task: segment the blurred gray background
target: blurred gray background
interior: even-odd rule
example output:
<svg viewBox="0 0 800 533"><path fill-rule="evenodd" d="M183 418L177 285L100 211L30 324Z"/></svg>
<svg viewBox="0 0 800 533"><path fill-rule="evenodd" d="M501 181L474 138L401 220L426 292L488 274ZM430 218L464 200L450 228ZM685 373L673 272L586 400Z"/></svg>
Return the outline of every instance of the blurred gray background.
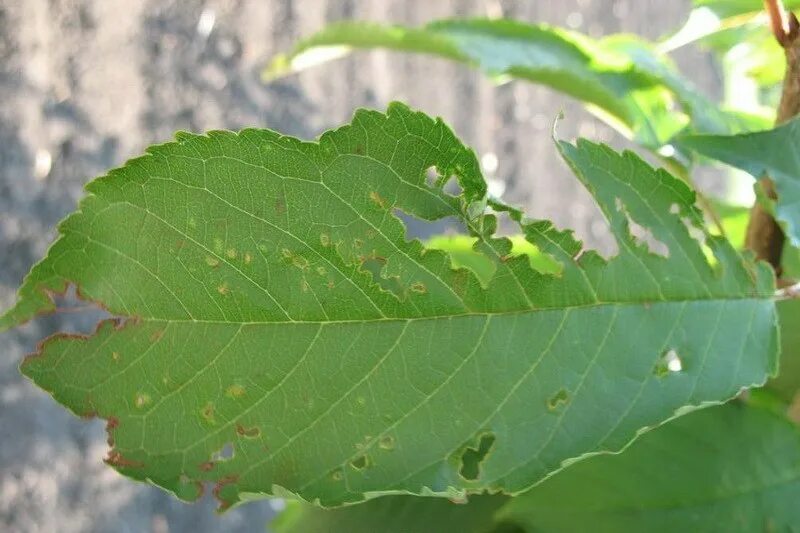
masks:
<svg viewBox="0 0 800 533"><path fill-rule="evenodd" d="M502 16L566 26L597 36L622 31L657 38L679 27L688 13L691 0L215 0L0 0L0 311L10 306L23 275L45 252L54 235L55 224L76 206L84 183L141 152L149 144L170 139L174 131L264 126L309 139L348 120L357 106L381 108L395 98L444 119L484 158L491 176L507 201L525 206L529 214L553 219L560 227L571 227L590 244L603 248L605 225L590 199L559 160L550 139L550 125L562 107L567 115L558 128L562 137L579 135L625 147L625 142L581 110L580 106L546 89L522 82L494 86L477 72L437 59L380 52L360 53L265 86L258 78L266 59L331 21L350 17L416 25L447 16ZM254 503L217 517L211 497L191 506L181 503L152 487L126 480L101 462L107 450L102 422L78 420L20 377L16 365L38 340L56 331L91 331L93 316L65 315L43 319L0 337L0 531L193 531L261 531L275 509L267 502ZM684 72L712 97L719 92L718 72L710 57L690 47L676 57Z"/></svg>

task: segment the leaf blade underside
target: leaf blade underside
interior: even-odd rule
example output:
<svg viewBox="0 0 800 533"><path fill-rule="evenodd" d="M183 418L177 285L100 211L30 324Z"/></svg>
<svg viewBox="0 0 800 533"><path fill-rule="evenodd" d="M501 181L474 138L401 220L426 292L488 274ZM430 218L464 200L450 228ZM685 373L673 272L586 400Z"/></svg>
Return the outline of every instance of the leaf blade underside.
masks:
<svg viewBox="0 0 800 533"><path fill-rule="evenodd" d="M766 409L737 402L691 413L645 434L621 454L592 457L560 472L529 491L514 498L495 496L473 496L466 504L404 496L390 496L373 500L362 505L330 510L321 509L308 504L293 504L270 525L278 533L338 533L379 530L390 532L417 533L445 530L462 530L476 533L586 531L615 532L638 531L751 531L765 528L790 529L800 518L795 496L800 486L800 430L786 418Z"/></svg>
<svg viewBox="0 0 800 533"><path fill-rule="evenodd" d="M292 493L330 507L382 494L410 493L456 497L488 489L517 494L579 457L622 448L644 428L658 425L689 408L726 400L774 371L777 355L772 276L767 267L742 258L721 237L704 236L720 267L713 270L690 230L702 232L702 218L689 188L662 170L655 171L637 156L587 142L557 144L561 153L601 206L622 251L608 262L548 222L527 220L516 210L490 200L494 212L507 211L531 244L560 264L560 274L536 272L525 256L513 256L509 239L492 237L496 217L474 213L488 201L475 156L439 121L394 103L386 114L359 110L350 125L324 134L318 143L304 142L264 130L183 135L91 183L78 211L60 224L61 237L26 278L16 306L0 318L0 330L56 309L49 297L70 285L123 320L105 322L91 338L55 336L23 364L23 372L75 413L107 418L113 447L107 461L124 474L159 485L187 500L199 496L203 482L212 484L224 507L259 494ZM397 210L425 219L459 217L477 239L473 249L493 264L494 274L487 284L467 269L453 269L447 254L407 240ZM633 222L645 227L668 249L668 258L656 254L629 232ZM443 188L449 177L456 176L463 193L452 197ZM681 360L680 372L664 372L665 355ZM467 473L464 461L484 446L479 462ZM428 185L425 171L435 165L441 178Z"/></svg>

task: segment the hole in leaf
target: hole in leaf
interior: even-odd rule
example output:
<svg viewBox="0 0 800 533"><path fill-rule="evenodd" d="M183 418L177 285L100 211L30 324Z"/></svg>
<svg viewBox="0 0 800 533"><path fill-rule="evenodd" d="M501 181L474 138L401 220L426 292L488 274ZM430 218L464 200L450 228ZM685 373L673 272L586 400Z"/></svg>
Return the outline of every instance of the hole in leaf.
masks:
<svg viewBox="0 0 800 533"><path fill-rule="evenodd" d="M563 270L563 264L550 254L545 253L535 244L527 240L524 235L519 234L523 231L520 223L513 219L510 213L506 211L492 211L496 219L498 228L496 234L499 236L506 236L511 241L512 245L511 252L501 259L505 261L513 257L522 256L527 256L529 260L529 264L532 269L544 274L560 275ZM526 223L535 223L532 221L526 221ZM552 227L549 221L547 224Z"/></svg>
<svg viewBox="0 0 800 533"><path fill-rule="evenodd" d="M382 289L392 293L400 299L403 295L403 287L398 276L391 276L385 277L382 272L387 260L382 257L372 256L364 259L361 263L361 269L371 274L373 279Z"/></svg>
<svg viewBox="0 0 800 533"><path fill-rule="evenodd" d="M229 460L233 458L235 453L234 447L232 443L229 442L224 444L222 448L212 454L211 460L215 462L220 461L225 461Z"/></svg>
<svg viewBox="0 0 800 533"><path fill-rule="evenodd" d="M616 208L625 215L627 219L629 230L634 239L637 243L644 244L651 253L668 259L670 252L668 246L664 243L656 238L650 229L636 222L631 216L625 208L621 199L616 198Z"/></svg>
<svg viewBox="0 0 800 533"><path fill-rule="evenodd" d="M465 268L473 272L484 286L486 287L496 271L496 266L489 257L482 253L473 249L476 238L463 235L439 235L432 238L425 243L426 248L445 251L449 255L451 265L453 269Z"/></svg>
<svg viewBox="0 0 800 533"><path fill-rule="evenodd" d="M562 406L569 402L569 394L566 389L562 388L557 393L550 397L547 401L547 407L550 412L558 410Z"/></svg>
<svg viewBox="0 0 800 533"><path fill-rule="evenodd" d="M687 217L681 217L682 222L686 228L691 238L698 242L704 253L704 254L709 261L716 261L712 248L708 245L706 233L701 229L695 225L691 219Z"/></svg>
<svg viewBox="0 0 800 533"><path fill-rule="evenodd" d="M340 481L344 478L344 474L342 469L341 468L337 468L331 472L331 479L334 481Z"/></svg>
<svg viewBox="0 0 800 533"><path fill-rule="evenodd" d="M467 230L461 219L455 216L450 216L444 217L434 220L426 220L406 213L398 208L392 210L393 214L401 220L406 229L406 240L421 239L426 239L435 235L448 234L466 234Z"/></svg>
<svg viewBox="0 0 800 533"><path fill-rule="evenodd" d="M361 455L355 459L350 462L351 467L359 471L364 469L368 467L370 463L369 459L367 455Z"/></svg>
<svg viewBox="0 0 800 533"><path fill-rule="evenodd" d="M437 166L431 166L424 170L425 180L426 184L430 187L437 187L439 181L441 177L436 167Z"/></svg>
<svg viewBox="0 0 800 533"><path fill-rule="evenodd" d="M59 324L61 333L87 335L93 334L102 326L112 320L116 328L122 325L122 321L116 319L99 303L92 302L83 296L79 288L72 284L68 284L63 291L46 291L47 296L52 300L55 306L55 314L70 313L70 319L63 324Z"/></svg>
<svg viewBox="0 0 800 533"><path fill-rule="evenodd" d="M675 349L669 349L662 354L659 359L654 368L654 374L658 377L664 377L670 374L682 372L683 368L683 362Z"/></svg>
<svg viewBox="0 0 800 533"><path fill-rule="evenodd" d="M467 447L461 455L461 466L459 473L465 480L472 481L479 479L481 466L494 444L496 439L493 433L488 433L481 436L479 441L477 447Z"/></svg>

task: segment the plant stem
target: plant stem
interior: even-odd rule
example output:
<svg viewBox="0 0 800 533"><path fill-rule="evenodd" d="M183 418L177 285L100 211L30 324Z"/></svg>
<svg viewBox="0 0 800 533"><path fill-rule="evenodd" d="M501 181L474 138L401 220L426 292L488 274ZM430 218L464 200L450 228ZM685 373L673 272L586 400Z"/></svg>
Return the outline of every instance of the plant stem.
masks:
<svg viewBox="0 0 800 533"><path fill-rule="evenodd" d="M771 29L776 39L784 49L787 63L782 95L775 124L780 124L789 120L800 112L800 23L795 15L786 11L781 0L764 0L764 4L770 19ZM758 258L769 262L776 272L776 276L781 277L781 257L785 238L785 234L773 216L768 213L766 209L757 202L753 207L748 225L745 244L746 248L753 250ZM777 197L774 183L766 176L762 181L763 192L774 201Z"/></svg>

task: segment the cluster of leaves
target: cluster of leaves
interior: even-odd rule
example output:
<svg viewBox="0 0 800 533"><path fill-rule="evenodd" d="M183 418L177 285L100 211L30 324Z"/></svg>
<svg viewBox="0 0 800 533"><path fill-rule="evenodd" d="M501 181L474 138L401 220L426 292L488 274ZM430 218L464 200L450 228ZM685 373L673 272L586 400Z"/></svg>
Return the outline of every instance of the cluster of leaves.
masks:
<svg viewBox="0 0 800 533"><path fill-rule="evenodd" d="M605 215L620 252L607 260L546 220L530 220L520 211L489 195L475 155L440 121L396 103L385 112L358 110L351 123L308 143L264 129L184 134L90 183L78 210L61 223L59 238L23 282L16 305L0 318L1 331L58 308L55 296L74 286L81 297L104 307L113 316L88 337L55 335L24 361L21 371L77 415L106 418L111 449L106 462L127 476L157 485L185 500L195 500L210 485L223 508L258 497L279 496L295 500L274 526L279 532L461 529L470 531L781 529L800 522L795 496L800 484L800 430L787 415L798 389L796 345L800 308L795 300L777 302L772 270L737 250L745 214L733 208L721 213L728 239L709 231L690 185L635 155L583 140L554 144ZM755 134L763 120L716 106L684 80L658 46L627 36L593 40L570 31L503 20L442 21L416 29L347 22L325 30L272 64L271 77L343 52L341 47L384 47L439 55L477 66L492 75L539 82L581 100L651 151L674 145L669 164L684 179L698 153L774 179L781 197L774 209L798 245L798 158L798 122ZM455 217L470 234L423 243L408 239L399 214L429 220ZM494 235L500 213L517 223L520 236L510 239ZM723 16L739 16L740 0L714 3ZM786 373L766 383L777 372L779 317Z"/></svg>

